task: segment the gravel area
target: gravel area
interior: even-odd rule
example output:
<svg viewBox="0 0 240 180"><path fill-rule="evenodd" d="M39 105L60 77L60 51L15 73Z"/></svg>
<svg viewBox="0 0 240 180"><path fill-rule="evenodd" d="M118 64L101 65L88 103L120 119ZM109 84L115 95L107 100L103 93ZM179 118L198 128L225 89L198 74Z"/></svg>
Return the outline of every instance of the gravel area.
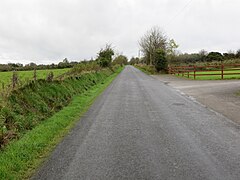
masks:
<svg viewBox="0 0 240 180"><path fill-rule="evenodd" d="M200 102L200 103L213 110L219 113L240 124L240 98L237 94L240 90L240 80L191 80L189 79L176 77L172 75L159 75L157 76L153 76L168 85L175 88Z"/></svg>

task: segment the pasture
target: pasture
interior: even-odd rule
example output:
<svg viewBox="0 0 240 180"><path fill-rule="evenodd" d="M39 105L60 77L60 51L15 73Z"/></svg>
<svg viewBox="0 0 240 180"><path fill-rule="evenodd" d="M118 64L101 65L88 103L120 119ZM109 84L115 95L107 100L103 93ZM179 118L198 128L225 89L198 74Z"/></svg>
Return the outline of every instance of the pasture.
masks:
<svg viewBox="0 0 240 180"><path fill-rule="evenodd" d="M38 70L36 71L37 75L37 79L46 79L47 75L51 72L53 72L54 76L55 77L56 77L70 70L70 68L66 68L64 69L54 69ZM31 71L17 71L18 76L20 81L21 82L23 83L33 79L34 70ZM1 82L0 91L2 88L2 84L4 84L4 86L11 84L11 80L13 73L14 72L0 72L0 84Z"/></svg>
<svg viewBox="0 0 240 180"><path fill-rule="evenodd" d="M213 71L209 72L196 72L196 79L199 80L219 80L223 79L221 77L221 71ZM227 73L231 73L233 74L225 75L224 74L224 79L240 79L240 74L240 70L233 70L231 71L227 71ZM191 72L192 76L189 77L192 79L194 79L193 72ZM215 74L219 74L220 75L215 75ZM237 74L238 72L239 74Z"/></svg>
<svg viewBox="0 0 240 180"><path fill-rule="evenodd" d="M222 64L224 65L220 65L200 66L170 66L168 70L170 74L173 74L179 76L186 77L190 79L203 80L211 80L230 79L240 79L240 65L238 64L226 65Z"/></svg>

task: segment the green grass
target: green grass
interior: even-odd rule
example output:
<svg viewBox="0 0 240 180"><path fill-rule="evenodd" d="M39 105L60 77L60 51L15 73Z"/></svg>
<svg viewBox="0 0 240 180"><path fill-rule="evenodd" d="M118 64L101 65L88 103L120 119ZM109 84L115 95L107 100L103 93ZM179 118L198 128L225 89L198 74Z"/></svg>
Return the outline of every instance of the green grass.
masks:
<svg viewBox="0 0 240 180"><path fill-rule="evenodd" d="M221 80L221 75L213 75L197 76L197 75L202 74L221 74L221 71L211 71L207 72L196 72L196 81L197 80ZM236 74L238 75L224 75L224 79L240 79L240 74ZM240 70L235 70L233 71L224 71L224 73L240 73ZM190 77L190 79L194 79L193 72L191 72L190 75L189 79ZM184 77L187 77L187 75L186 73ZM182 74L179 74L179 76L182 76Z"/></svg>
<svg viewBox="0 0 240 180"><path fill-rule="evenodd" d="M46 79L48 73L52 71L55 77L56 77L70 70L70 68L67 68L63 69L53 69L41 70L37 70L37 79ZM13 72L0 72L0 81L1 85L3 82L5 85L9 85L11 82L11 80ZM29 80L33 79L33 71L19 71L17 72L20 80L24 82ZM3 86L0 86L0 90L2 87Z"/></svg>
<svg viewBox="0 0 240 180"><path fill-rule="evenodd" d="M142 64L140 65L137 64L133 66L145 73L149 75L157 74L156 70L155 70L154 66L151 66Z"/></svg>
<svg viewBox="0 0 240 180"><path fill-rule="evenodd" d="M30 177L34 172L39 165L48 157L50 153L53 149L79 120L79 117L85 113L98 95L104 91L104 90L121 71L122 68L115 73L106 78L103 83L99 83L91 88L83 94L75 96L69 105L57 113L56 113L50 118L44 121L39 125L32 130L26 133L20 140L16 141L12 141L0 154L0 179L25 179Z"/></svg>

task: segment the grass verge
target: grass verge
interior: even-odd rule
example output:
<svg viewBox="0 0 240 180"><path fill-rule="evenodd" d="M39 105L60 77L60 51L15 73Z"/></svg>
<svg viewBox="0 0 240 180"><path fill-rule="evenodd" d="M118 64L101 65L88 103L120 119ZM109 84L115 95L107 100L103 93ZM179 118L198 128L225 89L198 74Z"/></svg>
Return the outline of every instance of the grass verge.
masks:
<svg viewBox="0 0 240 180"><path fill-rule="evenodd" d="M134 67L149 75L157 74L156 70L155 70L154 66L152 66L141 64L135 64Z"/></svg>
<svg viewBox="0 0 240 180"><path fill-rule="evenodd" d="M149 75L155 75L166 74L166 72L164 71L157 72L154 66L150 65L140 64L135 64L134 67Z"/></svg>
<svg viewBox="0 0 240 180"><path fill-rule="evenodd" d="M30 178L40 164L48 157L50 153L54 148L77 122L78 122L80 117L87 111L98 95L100 95L113 80L121 71L124 68L121 68L104 80L104 82L97 84L81 95L75 96L70 104L57 113L50 118L44 121L34 129L26 133L21 139L17 141L13 141L5 148L3 152L0 152L0 179L26 179Z"/></svg>

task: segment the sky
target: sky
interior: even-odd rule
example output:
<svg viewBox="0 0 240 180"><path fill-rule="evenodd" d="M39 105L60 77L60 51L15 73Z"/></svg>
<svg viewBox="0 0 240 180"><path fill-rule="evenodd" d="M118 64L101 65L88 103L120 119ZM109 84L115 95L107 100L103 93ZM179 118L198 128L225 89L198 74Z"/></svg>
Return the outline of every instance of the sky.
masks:
<svg viewBox="0 0 240 180"><path fill-rule="evenodd" d="M65 58L78 61L85 59L96 58L98 51L108 43L112 45L117 53L125 55L130 58L133 56L138 56L139 48L138 41L148 30L157 25L170 39L173 38L179 46L178 51L190 53L198 52L201 50L226 52L230 50L240 50L240 0L0 0L0 63L25 63L34 62L38 64L44 64L57 63Z"/></svg>

